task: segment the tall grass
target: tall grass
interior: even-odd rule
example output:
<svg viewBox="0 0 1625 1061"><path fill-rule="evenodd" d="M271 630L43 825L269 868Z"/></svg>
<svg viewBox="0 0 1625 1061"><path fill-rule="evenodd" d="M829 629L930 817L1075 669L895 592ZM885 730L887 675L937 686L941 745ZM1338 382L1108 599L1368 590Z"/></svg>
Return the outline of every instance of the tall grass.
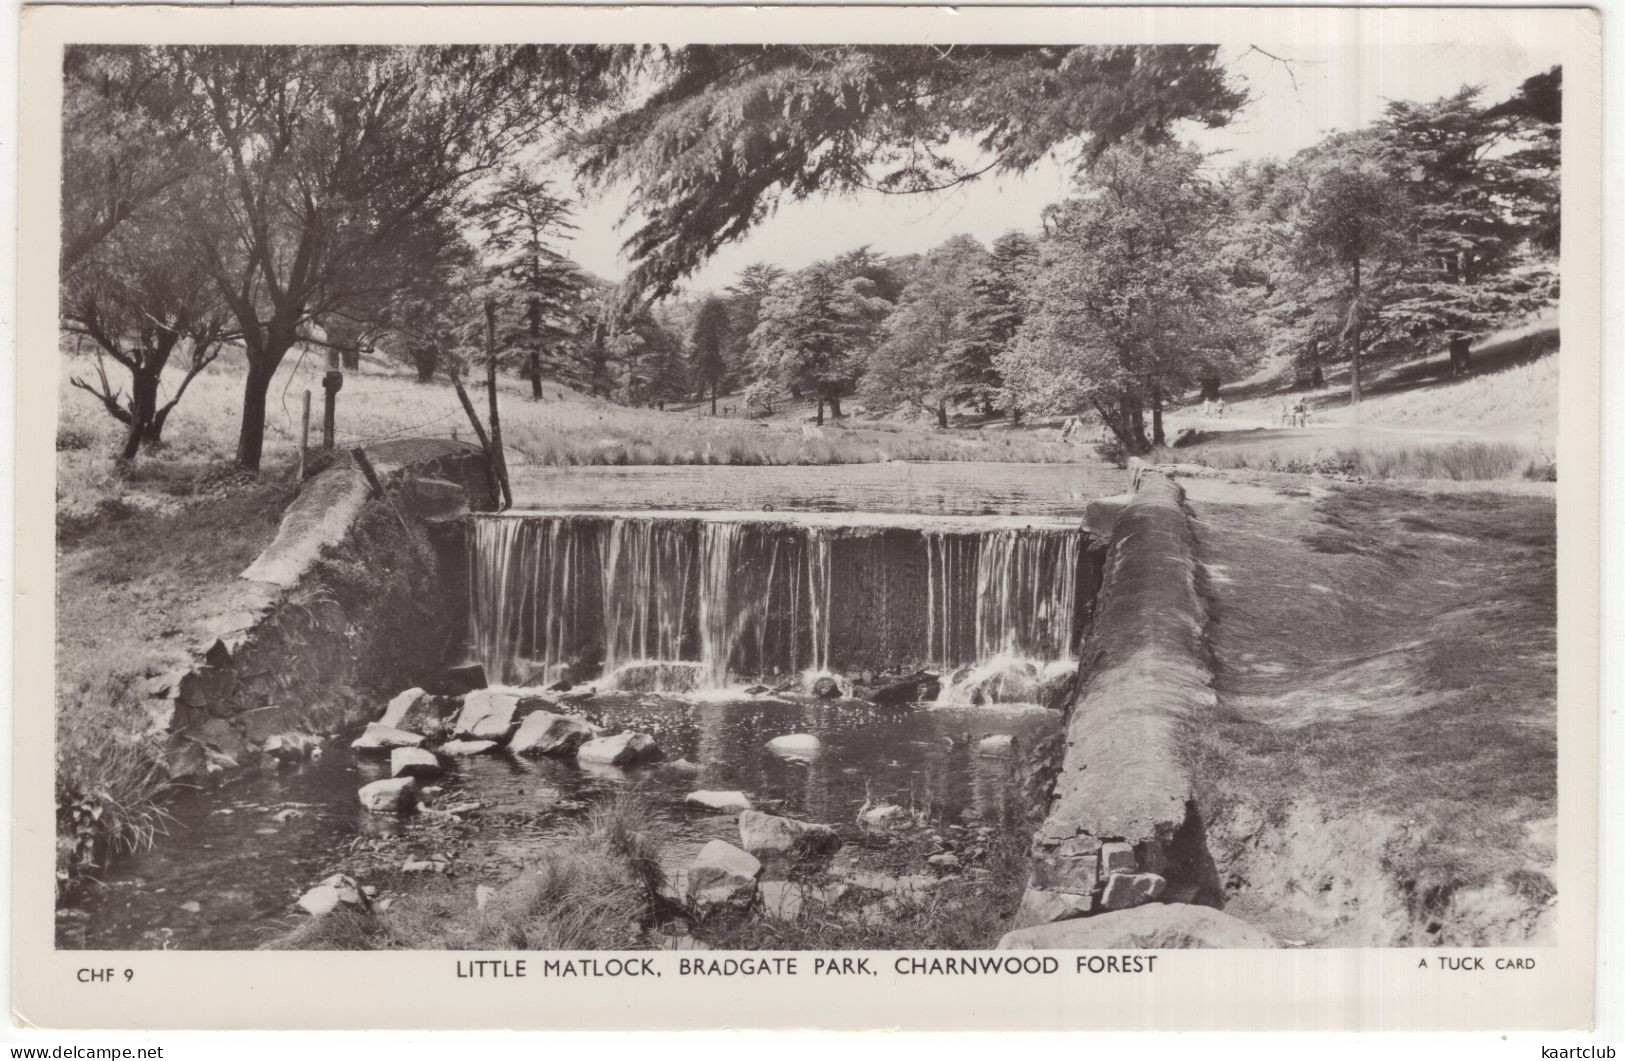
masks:
<svg viewBox="0 0 1625 1061"><path fill-rule="evenodd" d="M1175 449L1160 449L1152 456L1155 461L1193 463L1214 468L1299 473L1345 474L1368 479L1403 479L1477 481L1516 479L1555 479L1555 467L1549 454L1537 446L1505 441L1460 440L1433 444L1366 445L1337 445L1337 439L1305 437L1266 445L1214 444Z"/></svg>
<svg viewBox="0 0 1625 1061"><path fill-rule="evenodd" d="M652 803L636 791L626 791L595 804L575 830L522 875L497 891L482 907L474 902L471 886L439 882L426 890L401 896L382 912L342 908L313 919L269 946L275 949L310 950L444 949L463 950L627 950L648 948L643 931L665 879L660 868L659 820Z"/></svg>

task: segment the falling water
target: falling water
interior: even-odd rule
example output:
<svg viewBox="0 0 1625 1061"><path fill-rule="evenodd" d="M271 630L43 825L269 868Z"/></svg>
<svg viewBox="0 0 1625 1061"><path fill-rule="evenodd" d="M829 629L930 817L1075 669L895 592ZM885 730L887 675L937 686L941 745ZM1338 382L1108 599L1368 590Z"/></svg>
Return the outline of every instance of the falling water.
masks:
<svg viewBox="0 0 1625 1061"><path fill-rule="evenodd" d="M568 665L575 681L589 672L612 677L645 662L685 662L704 687L723 688L733 679L827 671L902 669L921 665L954 668L1007 657L1025 659L1036 668L1075 657L1082 534L1067 527L916 528L818 525L778 521L574 514L474 519L470 553L470 624L474 650L495 680L513 683L553 678Z"/></svg>

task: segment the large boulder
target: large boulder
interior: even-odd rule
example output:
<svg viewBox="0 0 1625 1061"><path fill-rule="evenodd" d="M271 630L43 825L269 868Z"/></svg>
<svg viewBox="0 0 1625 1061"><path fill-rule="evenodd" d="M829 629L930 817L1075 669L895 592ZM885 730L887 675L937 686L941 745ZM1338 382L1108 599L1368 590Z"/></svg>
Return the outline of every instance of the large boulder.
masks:
<svg viewBox="0 0 1625 1061"><path fill-rule="evenodd" d="M724 906L747 907L755 900L762 863L750 854L722 840L712 840L698 853L688 869L686 893L689 902L702 911Z"/></svg>
<svg viewBox="0 0 1625 1061"><path fill-rule="evenodd" d="M656 761L662 757L661 750L650 735L630 731L612 736L593 739L581 745L577 751L577 759L581 762L625 766Z"/></svg>
<svg viewBox="0 0 1625 1061"><path fill-rule="evenodd" d="M419 747L424 744L425 739L422 735L401 730L379 723L373 722L367 724L362 734L352 741L351 748L363 752L385 752L396 748Z"/></svg>
<svg viewBox="0 0 1625 1061"><path fill-rule="evenodd" d="M1023 928L1007 933L998 944L998 949L1023 950L1061 949L1068 950L1273 948L1279 945L1268 933L1219 910L1194 904L1156 904L1144 905L1132 909Z"/></svg>
<svg viewBox="0 0 1625 1061"><path fill-rule="evenodd" d="M839 683L834 677L827 675L818 677L813 683L810 691L815 698L828 700L839 699L842 693Z"/></svg>
<svg viewBox="0 0 1625 1061"><path fill-rule="evenodd" d="M562 715L539 709L525 717L509 743L510 750L516 754L568 756L575 753L582 745L598 736L601 731L578 717Z"/></svg>
<svg viewBox="0 0 1625 1061"><path fill-rule="evenodd" d="M686 803L725 813L749 812L751 808L750 800L741 791L719 791L701 790L689 794L684 798Z"/></svg>
<svg viewBox="0 0 1625 1061"><path fill-rule="evenodd" d="M379 720L380 725L417 732L433 701L432 695L422 688L414 687L403 691L390 700Z"/></svg>
<svg viewBox="0 0 1625 1061"><path fill-rule="evenodd" d="M315 916L320 916L329 912L341 905L345 905L365 910L370 905L366 895L354 879L344 874L334 874L303 894L297 902L302 909Z"/></svg>
<svg viewBox="0 0 1625 1061"><path fill-rule="evenodd" d="M818 862L832 857L843 844L833 828L827 825L804 822L751 810L743 810L740 815L738 824L742 848L764 862Z"/></svg>
<svg viewBox="0 0 1625 1061"><path fill-rule="evenodd" d="M454 735L460 738L501 742L507 740L515 726L514 715L521 698L519 694L489 689L480 689L469 693L464 699L462 709L453 726Z"/></svg>
<svg viewBox="0 0 1625 1061"><path fill-rule="evenodd" d="M434 752L421 748L404 747L395 749L391 754L391 777L429 778L437 776L444 772L442 766Z"/></svg>
<svg viewBox="0 0 1625 1061"><path fill-rule="evenodd" d="M362 787L358 794L360 802L367 810L377 813L408 813L415 809L417 802L417 791L415 783L409 776L376 781Z"/></svg>

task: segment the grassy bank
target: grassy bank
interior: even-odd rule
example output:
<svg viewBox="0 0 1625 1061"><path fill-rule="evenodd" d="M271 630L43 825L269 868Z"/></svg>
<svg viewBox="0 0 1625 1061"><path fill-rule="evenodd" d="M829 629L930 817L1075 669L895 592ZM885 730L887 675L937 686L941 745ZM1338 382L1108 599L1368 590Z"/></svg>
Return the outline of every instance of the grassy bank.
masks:
<svg viewBox="0 0 1625 1061"><path fill-rule="evenodd" d="M230 611L236 576L274 536L281 510L294 493L291 484L204 473L192 478L172 475L141 480L163 503L145 510L103 502L91 520L59 526L56 681L57 732L58 876L64 885L79 869L100 864L109 852L142 845L165 826L159 800L167 778L158 765L162 749L145 712L148 679L184 665L195 636L191 623L204 610Z"/></svg>
<svg viewBox="0 0 1625 1061"><path fill-rule="evenodd" d="M1271 505L1196 504L1221 712L1191 746L1213 851L1238 912L1282 936L1328 945L1510 943L1539 934L1552 892L1549 836L1556 800L1555 508L1548 500L1491 494L1425 495L1383 487L1349 487L1311 497L1299 490Z"/></svg>

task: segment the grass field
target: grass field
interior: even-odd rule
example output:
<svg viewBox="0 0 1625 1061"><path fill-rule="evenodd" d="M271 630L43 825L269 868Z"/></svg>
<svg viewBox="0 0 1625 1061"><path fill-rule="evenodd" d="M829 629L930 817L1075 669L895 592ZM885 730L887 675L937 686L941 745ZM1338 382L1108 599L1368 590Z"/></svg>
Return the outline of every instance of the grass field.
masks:
<svg viewBox="0 0 1625 1061"><path fill-rule="evenodd" d="M504 446L511 461L551 465L777 465L867 463L894 460L1072 462L1086 455L1059 442L1057 430L1046 426L1023 429L938 428L891 420L850 417L818 427L801 422L805 407L766 421L621 406L548 383L543 402L532 401L527 382L505 377L499 381ZM69 356L59 391L59 510L71 524L95 520L99 506L123 504L135 508L165 508L174 491L147 489L151 480L116 467L112 458L125 430L93 397L69 385L68 377L96 378L92 360ZM422 385L403 367L368 360L359 371L348 372L337 402L336 444L346 448L404 436L474 437L450 382L443 377ZM162 448L139 456L136 463L168 466L161 475L173 480L194 476L234 456L241 405L241 353L229 351L194 380L169 419ZM270 387L263 469L273 473L286 471L296 457L304 391L312 391L312 438L320 442L325 356L294 353L288 359ZM483 379L473 396L484 416ZM179 383L180 373L172 371L165 379L171 388Z"/></svg>
<svg viewBox="0 0 1625 1061"><path fill-rule="evenodd" d="M1279 366L1267 367L1256 377L1230 388L1225 418L1204 417L1190 405L1169 417L1169 434L1175 445L1158 451L1152 460L1203 464L1215 468L1355 475L1367 479L1446 479L1464 481L1555 478L1558 364L1555 330L1542 319L1479 345L1472 374L1451 377L1447 360L1438 357L1374 365L1361 404L1349 405L1345 368L1330 372L1326 389L1308 392L1286 390L1292 379ZM1303 396L1309 404L1308 426L1283 425L1281 410Z"/></svg>
<svg viewBox="0 0 1625 1061"><path fill-rule="evenodd" d="M1251 506L1194 503L1205 568L1220 711L1193 747L1211 847L1244 918L1258 920L1283 936L1329 945L1482 944L1534 937L1553 893L1546 833L1556 812L1555 507L1549 500L1496 494L1421 494L1386 487L1353 486Z"/></svg>

